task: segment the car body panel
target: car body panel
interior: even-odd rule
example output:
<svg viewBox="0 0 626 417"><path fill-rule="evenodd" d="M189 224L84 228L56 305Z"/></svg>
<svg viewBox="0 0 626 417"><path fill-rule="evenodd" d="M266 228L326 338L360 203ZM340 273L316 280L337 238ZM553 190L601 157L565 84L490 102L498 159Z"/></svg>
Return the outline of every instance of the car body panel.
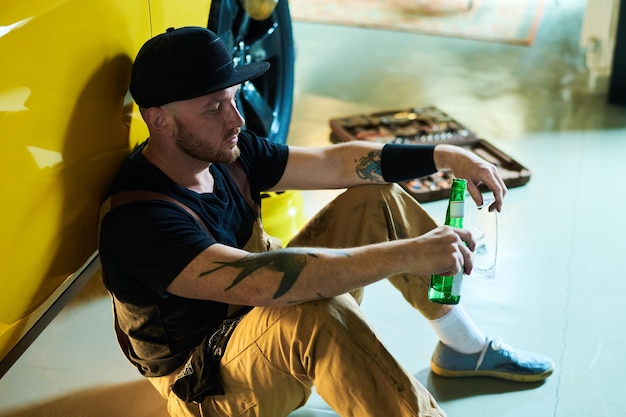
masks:
<svg viewBox="0 0 626 417"><path fill-rule="evenodd" d="M171 26L196 25L206 27L211 0L65 0L32 0L21 2L0 0L0 165L0 188L3 200L0 222L0 359L4 358L54 300L59 292L72 283L77 272L95 257L99 200L128 150L147 137L147 131L127 90L132 60L141 46L147 39Z"/></svg>

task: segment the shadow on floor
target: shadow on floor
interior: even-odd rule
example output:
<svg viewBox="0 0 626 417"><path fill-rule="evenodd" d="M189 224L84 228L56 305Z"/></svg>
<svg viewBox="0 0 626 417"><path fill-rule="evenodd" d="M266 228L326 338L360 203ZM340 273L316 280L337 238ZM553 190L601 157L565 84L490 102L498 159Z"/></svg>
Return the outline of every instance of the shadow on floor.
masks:
<svg viewBox="0 0 626 417"><path fill-rule="evenodd" d="M508 381L486 377L460 378L446 378L438 376L432 373L429 368L426 368L414 375L431 393L439 402L450 401L465 398L494 394L499 394L517 392L535 389L543 385L545 381L530 383L523 383Z"/></svg>
<svg viewBox="0 0 626 417"><path fill-rule="evenodd" d="M62 397L49 400L1 413L0 417L109 417L113 416L126 417L168 417L166 403L146 380L139 380L127 383L97 387L71 393ZM491 378L453 379L439 377L431 373L429 368L426 368L414 375L433 395L440 402L448 401L475 396L516 392L534 389L542 385L542 383L533 383L523 384L499 380ZM319 400L319 404L314 403L294 412L289 416L306 417L338 416Z"/></svg>
<svg viewBox="0 0 626 417"><path fill-rule="evenodd" d="M146 379L128 383L97 387L71 393L65 396L29 405L23 408L13 410L0 414L0 417L110 417L168 417L166 402L159 395Z"/></svg>

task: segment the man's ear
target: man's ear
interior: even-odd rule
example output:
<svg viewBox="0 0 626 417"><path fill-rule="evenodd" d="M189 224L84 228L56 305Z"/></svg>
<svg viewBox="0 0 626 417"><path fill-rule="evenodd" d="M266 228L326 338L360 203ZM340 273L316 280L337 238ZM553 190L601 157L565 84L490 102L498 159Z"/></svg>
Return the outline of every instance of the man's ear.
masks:
<svg viewBox="0 0 626 417"><path fill-rule="evenodd" d="M173 119L168 112L164 109L160 107L151 107L144 110L144 119L150 130L159 133L163 135L168 136L172 134L173 124Z"/></svg>

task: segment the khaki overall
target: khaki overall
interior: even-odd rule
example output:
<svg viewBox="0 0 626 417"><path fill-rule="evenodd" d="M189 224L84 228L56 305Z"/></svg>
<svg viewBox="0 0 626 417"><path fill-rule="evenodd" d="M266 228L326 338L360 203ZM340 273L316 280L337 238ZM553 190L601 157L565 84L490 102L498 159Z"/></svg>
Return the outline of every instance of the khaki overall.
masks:
<svg viewBox="0 0 626 417"><path fill-rule="evenodd" d="M395 360L380 342L358 306L364 293L361 289L355 293L288 307L254 308L244 317L236 328L222 358L220 369L225 395L208 397L199 404L183 402L171 392L170 387L178 374L149 379L167 401L170 416L218 416L223 417L246 416L281 417L304 405L314 385L318 394L342 417L446 416L429 392ZM396 185L366 185L352 188L339 196L315 216L288 245L341 248L422 235L437 225L415 200ZM402 276L389 277L390 282L401 291L406 300L428 317L433 317L442 307L427 300L428 277ZM264 232L259 222L245 249L256 252L278 247Z"/></svg>

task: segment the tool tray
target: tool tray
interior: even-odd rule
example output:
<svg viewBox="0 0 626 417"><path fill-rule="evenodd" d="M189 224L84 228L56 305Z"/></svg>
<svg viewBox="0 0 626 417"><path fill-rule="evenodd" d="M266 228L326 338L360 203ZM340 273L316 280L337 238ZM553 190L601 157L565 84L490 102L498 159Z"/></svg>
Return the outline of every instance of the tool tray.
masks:
<svg viewBox="0 0 626 417"><path fill-rule="evenodd" d="M496 166L507 187L512 188L526 184L530 179L530 171L518 162L486 140L478 137L475 133L436 107L432 106L421 108L412 108L357 115L333 119L329 121L331 130L330 139L333 144L356 140L363 140L386 143L429 144L447 143L457 145L467 149ZM405 182L401 184L418 202L426 202L448 198L453 176L450 171L444 170L428 176ZM482 192L488 190L481 185Z"/></svg>

